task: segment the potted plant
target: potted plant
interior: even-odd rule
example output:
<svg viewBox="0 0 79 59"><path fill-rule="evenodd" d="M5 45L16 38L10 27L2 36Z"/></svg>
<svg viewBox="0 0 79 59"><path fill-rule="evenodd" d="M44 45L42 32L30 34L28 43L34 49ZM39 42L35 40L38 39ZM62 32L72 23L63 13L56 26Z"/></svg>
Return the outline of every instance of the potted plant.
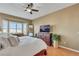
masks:
<svg viewBox="0 0 79 59"><path fill-rule="evenodd" d="M56 34L53 34L52 39L54 48L58 48L58 43L60 39L60 36Z"/></svg>

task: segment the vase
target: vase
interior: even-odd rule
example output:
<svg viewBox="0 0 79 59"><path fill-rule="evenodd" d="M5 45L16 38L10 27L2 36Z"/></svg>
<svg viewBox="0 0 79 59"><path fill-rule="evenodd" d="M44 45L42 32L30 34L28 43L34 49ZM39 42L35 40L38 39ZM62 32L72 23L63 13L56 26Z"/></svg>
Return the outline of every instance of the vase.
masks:
<svg viewBox="0 0 79 59"><path fill-rule="evenodd" d="M58 48L58 41L54 40L53 42L53 46L54 48Z"/></svg>

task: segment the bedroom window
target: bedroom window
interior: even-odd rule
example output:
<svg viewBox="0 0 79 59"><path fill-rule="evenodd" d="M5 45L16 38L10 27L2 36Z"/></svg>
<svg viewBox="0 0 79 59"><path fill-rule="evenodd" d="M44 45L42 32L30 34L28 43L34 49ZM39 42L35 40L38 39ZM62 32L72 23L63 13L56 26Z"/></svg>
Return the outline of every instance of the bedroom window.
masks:
<svg viewBox="0 0 79 59"><path fill-rule="evenodd" d="M9 33L15 34L16 32L16 22L14 22L10 21L9 24Z"/></svg>
<svg viewBox="0 0 79 59"><path fill-rule="evenodd" d="M22 33L23 32L22 30L23 26L22 28L22 23L17 23L17 33Z"/></svg>
<svg viewBox="0 0 79 59"><path fill-rule="evenodd" d="M3 20L2 30L3 28L2 32L7 33L8 33L8 21L7 20Z"/></svg>
<svg viewBox="0 0 79 59"><path fill-rule="evenodd" d="M27 30L28 24L26 23L15 22L13 21L3 20L3 26L2 27L3 31L2 29L3 33L9 33L13 34L22 33L26 35L27 35Z"/></svg>
<svg viewBox="0 0 79 59"><path fill-rule="evenodd" d="M25 22L23 25L23 33L26 35L28 27L28 26Z"/></svg>

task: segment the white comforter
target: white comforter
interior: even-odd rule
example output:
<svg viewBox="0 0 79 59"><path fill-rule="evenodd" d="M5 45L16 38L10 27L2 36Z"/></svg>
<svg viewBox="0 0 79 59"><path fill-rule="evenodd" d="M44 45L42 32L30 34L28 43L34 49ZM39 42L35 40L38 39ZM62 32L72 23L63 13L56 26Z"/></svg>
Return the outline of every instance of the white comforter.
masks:
<svg viewBox="0 0 79 59"><path fill-rule="evenodd" d="M32 56L36 54L42 50L45 49L47 49L47 44L46 46L45 42L40 39L35 38L26 36L22 37L19 37L20 41L19 45L15 47L9 47L0 51L0 55L3 56Z"/></svg>

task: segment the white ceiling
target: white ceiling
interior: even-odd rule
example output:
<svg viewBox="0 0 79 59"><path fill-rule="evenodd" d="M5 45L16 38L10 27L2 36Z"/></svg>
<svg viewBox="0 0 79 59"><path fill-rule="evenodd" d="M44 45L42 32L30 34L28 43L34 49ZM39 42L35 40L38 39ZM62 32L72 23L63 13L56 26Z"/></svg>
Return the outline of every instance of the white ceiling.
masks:
<svg viewBox="0 0 79 59"><path fill-rule="evenodd" d="M3 13L16 16L21 17L26 19L33 20L39 17L41 17L51 13L55 12L59 10L70 6L74 4L71 3L36 3L34 4L34 8L39 10L39 12L33 12L32 16L29 12L26 12L24 11L26 6L27 6L27 3L0 3L0 12Z"/></svg>

